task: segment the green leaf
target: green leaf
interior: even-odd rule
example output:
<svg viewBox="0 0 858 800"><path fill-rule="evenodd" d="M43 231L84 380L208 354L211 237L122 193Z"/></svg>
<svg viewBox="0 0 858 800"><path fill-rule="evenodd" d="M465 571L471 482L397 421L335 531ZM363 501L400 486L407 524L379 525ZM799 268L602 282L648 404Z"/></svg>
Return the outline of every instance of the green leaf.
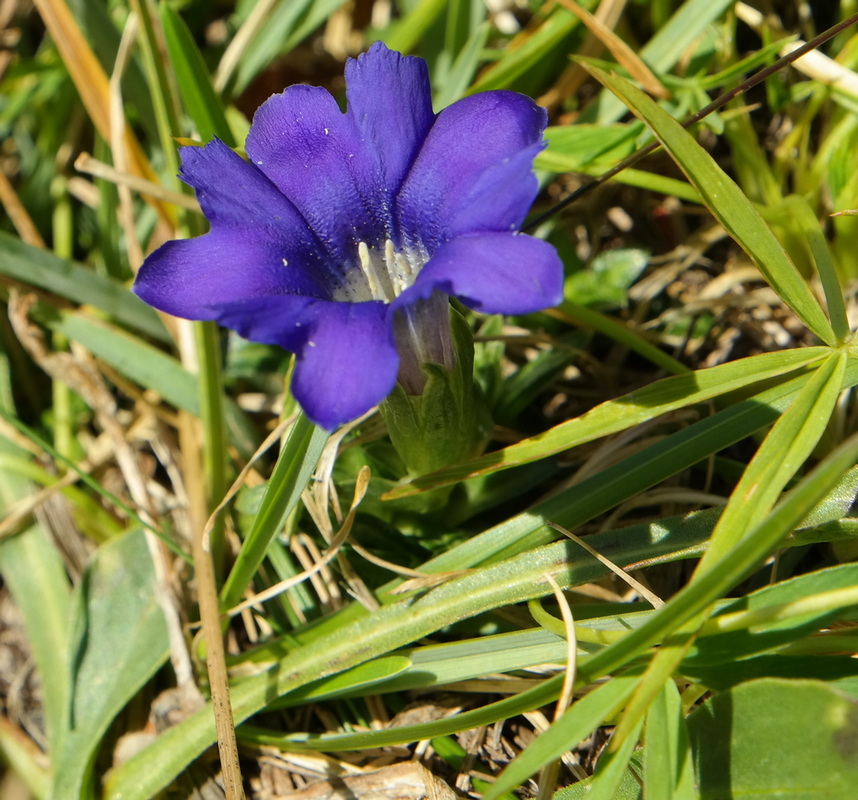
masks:
<svg viewBox="0 0 858 800"><path fill-rule="evenodd" d="M753 568L757 566L782 541L837 483L843 473L853 465L858 457L858 436L853 436L834 451L798 484L760 525L725 555L717 569L709 570L677 593L644 624L627 635L624 639L579 663L578 671L582 678L592 680L621 666L656 642L662 640L722 596Z"/></svg>
<svg viewBox="0 0 858 800"><path fill-rule="evenodd" d="M484 795L484 800L495 800L501 793L516 788L544 766L559 758L577 743L587 738L595 729L619 710L634 690L640 677L639 672L632 672L614 678L583 697L574 701L572 706L525 750L508 765Z"/></svg>
<svg viewBox="0 0 858 800"><path fill-rule="evenodd" d="M429 489L479 475L487 474L551 456L576 446L632 427L669 411L691 405L791 371L812 363L831 351L820 347L769 353L682 375L667 378L613 400L603 403L581 416L561 424L538 436L421 478L390 492L390 499L413 493L418 489Z"/></svg>
<svg viewBox="0 0 858 800"><path fill-rule="evenodd" d="M184 104L202 140L207 142L216 136L232 148L236 145L219 97L214 91L207 67L185 22L169 4L160 3L159 10L169 56Z"/></svg>
<svg viewBox="0 0 858 800"><path fill-rule="evenodd" d="M23 616L24 624L40 681L42 696L42 708L50 749L61 748L68 725L69 672L70 668L68 627L71 590L64 566L58 552L41 528L34 526L17 535L8 537L0 542L0 572Z"/></svg>
<svg viewBox="0 0 858 800"><path fill-rule="evenodd" d="M841 285L826 236L817 217L806 198L795 195L791 195L783 203L793 225L797 227L810 250L826 299L829 317L834 331L840 342L845 341L851 333Z"/></svg>
<svg viewBox="0 0 858 800"><path fill-rule="evenodd" d="M234 683L231 694L235 719L239 723L267 706L273 700L322 677L336 673L409 644L452 623L501 606L546 594L551 590L544 578L547 572L563 586L576 585L594 580L606 571L604 564L565 541L484 568L476 569L413 598L400 599L352 621L344 614L327 633L289 652L262 673ZM143 800L153 795L216 739L212 710L209 706L170 729L144 751L116 769L107 780L105 800ZM661 530L637 530L637 536L592 536L591 545L621 566L670 560L676 553L682 558L699 553L706 531L688 529L681 538L665 536ZM550 683L494 707L505 712L536 707L555 697L556 684ZM462 718L420 732L419 736L440 735L457 730ZM404 732L395 730L379 732L398 740ZM462 719L470 724L476 715L484 721L487 711Z"/></svg>
<svg viewBox="0 0 858 800"><path fill-rule="evenodd" d="M601 82L617 94L637 116L649 125L661 143L674 159L700 194L705 204L728 232L754 261L779 296L822 341L834 346L837 339L828 320L806 283L752 203L711 157L680 124L645 94L620 77L585 64L586 68Z"/></svg>
<svg viewBox="0 0 858 800"><path fill-rule="evenodd" d="M565 281L564 296L574 297L577 304L600 308L626 308L628 304L628 290L645 268L649 259L649 253L639 249L614 249L600 254L583 270L574 273Z"/></svg>
<svg viewBox="0 0 858 800"><path fill-rule="evenodd" d="M688 723L700 795L705 800L728 797L802 798L808 800L853 800L858 782L858 701L820 682L800 680L763 679L738 686L709 700L689 717Z"/></svg>
<svg viewBox="0 0 858 800"><path fill-rule="evenodd" d="M645 794L648 800L691 800L695 797L693 787L693 776L687 727L682 711L681 697L676 685L672 680L668 680L650 707L646 720L644 760L644 778Z"/></svg>
<svg viewBox="0 0 858 800"><path fill-rule="evenodd" d="M692 580L696 580L708 571L721 568L721 561L769 511L785 487L811 454L829 423L840 392L847 359L845 352L833 352L808 381L790 407L773 427L749 464L731 495L711 538L709 549L699 565Z"/></svg>
<svg viewBox="0 0 858 800"><path fill-rule="evenodd" d="M327 432L315 426L301 412L293 425L276 464L258 512L221 592L221 604L224 609L230 608L238 603L264 558L270 542L282 529L287 517L297 503L315 468L328 437Z"/></svg>
<svg viewBox="0 0 858 800"><path fill-rule="evenodd" d="M640 50L640 56L655 73L667 72L683 58L701 37L708 26L724 14L733 4L732 0L686 0L671 17ZM622 104L609 95L598 98L598 123L609 124L621 117L625 110Z"/></svg>
<svg viewBox="0 0 858 800"><path fill-rule="evenodd" d="M58 257L45 250L31 246L0 230L0 274L34 287L40 288L79 304L94 306L112 317L118 322L162 341L169 341L169 336L156 312L140 300L119 282L99 275L86 267Z"/></svg>
<svg viewBox="0 0 858 800"><path fill-rule="evenodd" d="M144 533L135 530L100 547L77 589L72 622L72 688L69 713L69 730L62 749L55 754L54 798L89 798L95 796L93 767L102 738L113 720L167 659L169 646L166 625L154 592L155 576Z"/></svg>

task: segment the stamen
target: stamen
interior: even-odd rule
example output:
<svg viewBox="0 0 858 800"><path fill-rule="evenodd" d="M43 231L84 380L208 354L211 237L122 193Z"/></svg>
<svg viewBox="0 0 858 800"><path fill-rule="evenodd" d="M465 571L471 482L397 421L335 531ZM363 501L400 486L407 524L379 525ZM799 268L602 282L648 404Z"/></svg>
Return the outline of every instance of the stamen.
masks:
<svg viewBox="0 0 858 800"><path fill-rule="evenodd" d="M388 304L413 284L426 259L421 252L407 249L398 252L390 239L385 241L383 251L371 248L364 241L358 242L358 263L345 274L343 282L334 293L334 300L349 302L381 301Z"/></svg>
<svg viewBox="0 0 858 800"><path fill-rule="evenodd" d="M382 281L368 247L365 242L361 241L358 245L358 252L361 270L365 276L373 299L382 301L386 303L390 302L395 298L388 295L383 286Z"/></svg>

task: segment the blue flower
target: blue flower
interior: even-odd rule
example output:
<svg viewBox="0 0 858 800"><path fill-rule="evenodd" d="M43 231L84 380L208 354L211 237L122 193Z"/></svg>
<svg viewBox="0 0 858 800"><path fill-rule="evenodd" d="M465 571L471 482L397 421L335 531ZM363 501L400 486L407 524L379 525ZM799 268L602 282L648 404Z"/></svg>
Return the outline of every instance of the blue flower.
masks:
<svg viewBox="0 0 858 800"><path fill-rule="evenodd" d="M434 115L426 63L420 58L402 56L379 43L345 66L347 109L344 113L325 89L298 84L271 98L258 109L246 141L247 162L217 139L202 147L183 147L180 177L194 189L212 230L199 238L168 242L145 260L133 289L148 304L181 318L216 321L253 341L277 344L297 355L292 391L310 419L329 430L358 416L388 396L398 377L408 392L420 392L419 360L449 361L448 296L458 297L469 308L489 313L520 314L556 305L562 296L562 267L555 250L545 242L517 232L538 190L531 163L540 148L548 114L525 96L504 90L468 96Z"/></svg>

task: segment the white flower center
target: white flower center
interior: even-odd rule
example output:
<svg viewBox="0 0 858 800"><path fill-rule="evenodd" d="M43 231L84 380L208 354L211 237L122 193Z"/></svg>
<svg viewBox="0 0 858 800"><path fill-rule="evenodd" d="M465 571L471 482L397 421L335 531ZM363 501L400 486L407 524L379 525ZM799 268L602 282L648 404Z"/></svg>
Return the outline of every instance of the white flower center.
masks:
<svg viewBox="0 0 858 800"><path fill-rule="evenodd" d="M380 301L386 303L390 303L413 283L426 260L422 253L406 248L398 252L389 238L385 243L383 251L369 247L362 241L358 243L358 262L355 269L350 270L346 276L345 283L334 292L333 300L353 302Z"/></svg>

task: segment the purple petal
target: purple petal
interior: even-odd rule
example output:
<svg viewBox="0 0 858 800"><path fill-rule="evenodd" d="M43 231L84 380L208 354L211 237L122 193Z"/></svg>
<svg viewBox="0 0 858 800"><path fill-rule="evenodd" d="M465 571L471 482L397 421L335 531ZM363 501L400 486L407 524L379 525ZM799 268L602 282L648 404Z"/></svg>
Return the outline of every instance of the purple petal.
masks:
<svg viewBox="0 0 858 800"><path fill-rule="evenodd" d="M377 42L365 53L346 63L345 74L348 106L347 112L353 119L366 147L367 158L375 160L380 183L389 199L399 187L434 121L429 77L426 62L421 58L403 56L399 53L388 49L383 43Z"/></svg>
<svg viewBox="0 0 858 800"><path fill-rule="evenodd" d="M297 359L292 385L293 394L313 423L330 430L363 414L386 397L395 385L399 361L394 341L390 308L379 302L353 303L330 302L303 297L281 297L262 298L223 306L217 310L217 319L223 325L254 341L277 344L296 353Z"/></svg>
<svg viewBox="0 0 858 800"><path fill-rule="evenodd" d="M298 360L292 383L293 394L312 421L329 430L364 413L384 399L395 386L399 362L388 308L380 303L331 303L326 313L320 317Z"/></svg>
<svg viewBox="0 0 858 800"><path fill-rule="evenodd" d="M298 85L268 99L256 112L245 147L251 160L295 205L338 264L349 264L355 260L358 240L375 245L387 238L390 226L389 215L377 190L378 179L375 161L367 152L353 118L343 114L332 96L323 88Z"/></svg>
<svg viewBox="0 0 858 800"><path fill-rule="evenodd" d="M547 121L547 112L526 96L506 91L491 91L464 98L440 113L404 183L397 202L397 217L409 238L423 242L430 251L451 235L450 230L462 230L456 221L457 213L474 201L473 193L475 184L502 185L507 189L522 172L521 150L535 154ZM523 219L535 194L535 183L526 179L524 187L505 198L486 198L484 211L477 215L483 225L489 222L491 202L498 203L498 222L491 230L509 229L511 222ZM510 171L510 181L501 180L505 169ZM493 177L482 177L490 169Z"/></svg>
<svg viewBox="0 0 858 800"><path fill-rule="evenodd" d="M327 291L315 279L312 264L308 266L300 249L293 254L292 249L263 238L254 238L254 228L243 234L223 227L195 239L169 241L148 257L138 273L133 289L136 294L147 303L162 311L187 319L204 320L217 319L217 314L212 307L228 302L274 294L300 294L318 297L328 296Z"/></svg>
<svg viewBox="0 0 858 800"><path fill-rule="evenodd" d="M218 139L214 139L204 147L186 147L179 149L182 161L180 177L194 189L203 211L213 228L228 227L245 230L252 227L258 235L264 235L272 240L294 242L308 248L318 250L318 244L313 241L313 234L296 208L263 173L243 159Z"/></svg>
<svg viewBox="0 0 858 800"><path fill-rule="evenodd" d="M555 249L546 242L523 234L488 233L459 237L443 244L422 270L413 286L401 295L393 305L398 306L414 302L417 297L427 298L435 289L454 296L473 309L487 313L516 314L529 313L557 305L563 298L563 267Z"/></svg>

